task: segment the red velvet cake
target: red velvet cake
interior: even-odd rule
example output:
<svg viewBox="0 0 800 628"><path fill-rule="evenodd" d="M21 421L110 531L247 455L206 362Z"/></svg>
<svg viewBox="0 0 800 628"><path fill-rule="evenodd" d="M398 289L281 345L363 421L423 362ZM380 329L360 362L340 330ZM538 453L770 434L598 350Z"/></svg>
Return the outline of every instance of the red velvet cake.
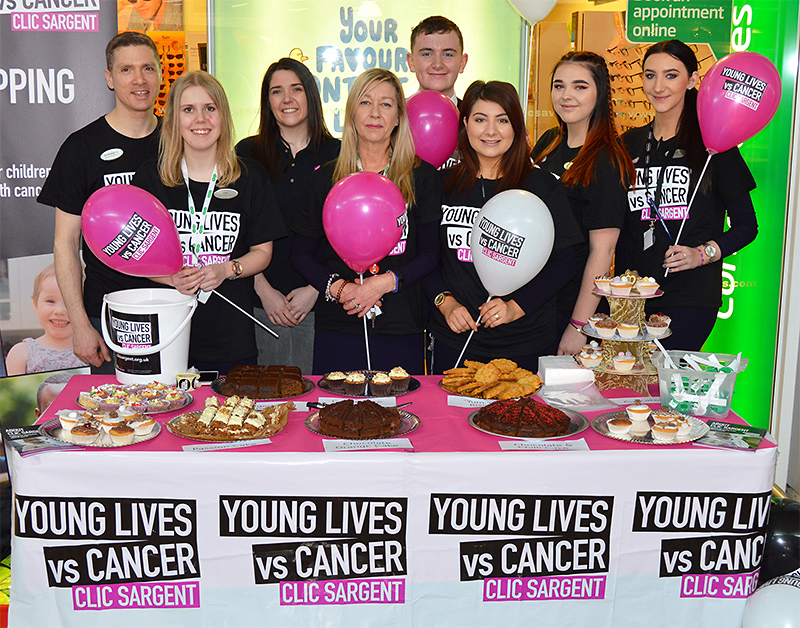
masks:
<svg viewBox="0 0 800 628"><path fill-rule="evenodd" d="M496 401L480 409L475 420L476 425L483 429L499 435L506 436L534 438L540 438L567 435L570 429L570 419L564 412L528 397L513 399Z"/></svg>

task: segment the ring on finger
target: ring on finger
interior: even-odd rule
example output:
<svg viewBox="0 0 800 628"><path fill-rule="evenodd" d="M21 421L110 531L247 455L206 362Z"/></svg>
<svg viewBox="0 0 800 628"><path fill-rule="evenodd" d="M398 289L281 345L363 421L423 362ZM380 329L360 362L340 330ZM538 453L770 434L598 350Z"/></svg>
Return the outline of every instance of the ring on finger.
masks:
<svg viewBox="0 0 800 628"><path fill-rule="evenodd" d="M499 313L496 313L494 316L495 320L499 320L500 316Z"/></svg>

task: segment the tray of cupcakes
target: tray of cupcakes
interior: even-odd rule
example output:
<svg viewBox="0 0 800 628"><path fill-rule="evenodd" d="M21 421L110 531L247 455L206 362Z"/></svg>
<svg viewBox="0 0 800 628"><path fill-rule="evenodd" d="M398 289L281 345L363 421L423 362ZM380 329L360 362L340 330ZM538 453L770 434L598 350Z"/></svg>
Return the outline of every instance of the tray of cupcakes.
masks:
<svg viewBox="0 0 800 628"><path fill-rule="evenodd" d="M387 372L374 370L338 371L327 373L318 383L320 389L339 395L354 397L381 397L402 395L418 390L421 385L420 381L410 375L401 367L396 367Z"/></svg>
<svg viewBox="0 0 800 628"><path fill-rule="evenodd" d="M57 413L58 417L47 422L40 427L39 431L44 436L72 444L91 447L115 448L140 443L154 438L160 433L161 427L153 418L127 407L123 407L109 412L80 410L62 410Z"/></svg>
<svg viewBox="0 0 800 628"><path fill-rule="evenodd" d="M671 445L692 442L704 436L709 430L708 425L700 419L664 407L654 410L637 400L623 411L608 412L595 417L591 423L592 428L603 436L629 442L653 445Z"/></svg>
<svg viewBox="0 0 800 628"><path fill-rule="evenodd" d="M154 381L144 385L138 384L104 384L80 393L77 399L77 403L81 408L94 412L112 412L124 406L143 414L152 414L173 411L189 405L193 399L192 394L174 386L170 386Z"/></svg>

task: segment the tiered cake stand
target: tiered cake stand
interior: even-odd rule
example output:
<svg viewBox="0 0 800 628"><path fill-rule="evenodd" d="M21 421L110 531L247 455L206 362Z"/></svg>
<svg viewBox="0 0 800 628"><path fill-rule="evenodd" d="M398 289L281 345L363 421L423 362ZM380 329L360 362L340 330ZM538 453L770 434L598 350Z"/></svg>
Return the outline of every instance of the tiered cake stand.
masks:
<svg viewBox="0 0 800 628"><path fill-rule="evenodd" d="M632 339L622 338L617 331L613 338L604 338L598 334L593 326L587 323L582 330L584 335L603 341L603 358L599 366L593 368L596 372L595 383L600 390L619 388L628 388L643 395L648 395L648 384L658 383L657 372L650 359L648 347L654 336L646 332L644 306L648 299L660 297L663 293L660 289L653 295L643 295L635 294L624 296L615 295L595 289L593 293L608 300L610 307L610 317L618 324L627 321L631 321L639 325L641 333ZM637 360L632 371L620 371L614 368L613 358L620 352L629 351ZM665 338L672 334L669 330L658 339Z"/></svg>

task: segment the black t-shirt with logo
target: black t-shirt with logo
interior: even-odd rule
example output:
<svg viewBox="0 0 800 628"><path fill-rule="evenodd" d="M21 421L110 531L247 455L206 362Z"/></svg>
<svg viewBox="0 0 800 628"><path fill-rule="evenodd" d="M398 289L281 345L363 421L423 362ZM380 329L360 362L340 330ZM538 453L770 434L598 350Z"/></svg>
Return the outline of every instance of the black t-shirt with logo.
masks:
<svg viewBox="0 0 800 628"><path fill-rule="evenodd" d="M684 151L675 147L675 137L662 142L652 140L650 167L645 166L646 146L651 125L626 131L623 140L636 166L636 185L628 193L628 209L620 241L625 266L644 276L652 276L658 281L665 294L654 302L655 307L704 307L719 308L722 303L722 264L718 262L664 276L663 260L667 249L673 242L648 205L646 198L647 190L658 203L660 212L673 238L677 237L694 187L690 182L691 174ZM705 194L697 192L679 240L680 245L695 247L710 240L715 240L724 232L726 205L757 186L737 147L712 157L706 177L711 176L711 189ZM654 244L645 250L643 237L653 224ZM655 199L659 177L662 181L660 199Z"/></svg>
<svg viewBox="0 0 800 628"><path fill-rule="evenodd" d="M146 161L157 157L160 125L148 136L136 139L125 136L114 130L103 116L85 127L71 134L60 147L50 172L37 199L39 203L55 207L74 215L81 215L85 202L93 192L105 186L113 184L130 184L136 170ZM130 276L111 269L100 261L83 242L83 258L86 265L84 288L84 305L88 316L99 318L104 294L120 290L153 286L157 285L144 278Z"/></svg>
<svg viewBox="0 0 800 628"><path fill-rule="evenodd" d="M266 173L261 165L251 160L241 159L242 175L226 189L236 191L236 196L224 192L218 185L203 221L203 234L193 234L186 186L168 187L160 181L156 162L147 162L135 173L134 184L150 192L166 206L177 226L186 265L198 266L197 258L190 252L195 244L200 244L199 255L204 265L215 263L224 263L247 254L251 246L265 243L285 236L286 231ZM199 304L193 316L191 326L190 355L194 360L231 362L257 356L254 323L216 295L211 294L206 302ZM224 280L216 290L246 311L252 313L254 292L252 276L233 280ZM202 212L203 202L209 183L190 180L189 185L197 212Z"/></svg>

